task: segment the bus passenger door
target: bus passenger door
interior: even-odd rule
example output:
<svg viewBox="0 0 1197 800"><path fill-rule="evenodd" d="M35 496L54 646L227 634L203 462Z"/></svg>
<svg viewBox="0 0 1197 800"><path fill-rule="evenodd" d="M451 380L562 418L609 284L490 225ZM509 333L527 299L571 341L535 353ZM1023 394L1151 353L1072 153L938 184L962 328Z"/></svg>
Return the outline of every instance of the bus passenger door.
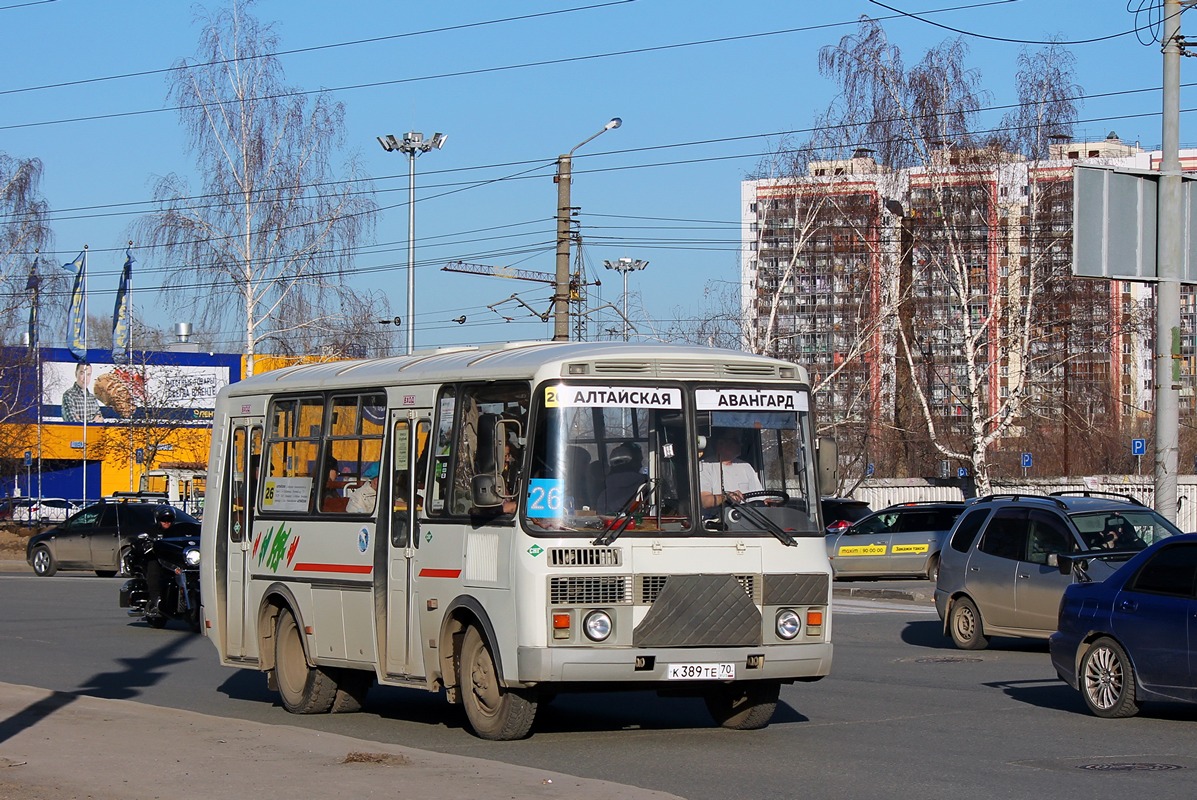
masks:
<svg viewBox="0 0 1197 800"><path fill-rule="evenodd" d="M390 516L388 531L384 673L388 675L418 677L423 675L422 659L420 655L418 622L414 607L416 599L412 595L412 568L415 550L419 545L419 517L423 510L424 485L427 469L426 451L431 427L430 410L403 410L392 413ZM379 508L379 514L385 513L385 508Z"/></svg>
<svg viewBox="0 0 1197 800"><path fill-rule="evenodd" d="M233 420L224 484L229 494L227 504L227 530L223 532L227 546L227 570L224 590L228 657L249 656L251 649L247 640L246 631L253 631L255 626L247 625L247 615L254 612L249 606L249 583L250 551L253 537L253 511L256 500L262 445L262 419L245 419Z"/></svg>

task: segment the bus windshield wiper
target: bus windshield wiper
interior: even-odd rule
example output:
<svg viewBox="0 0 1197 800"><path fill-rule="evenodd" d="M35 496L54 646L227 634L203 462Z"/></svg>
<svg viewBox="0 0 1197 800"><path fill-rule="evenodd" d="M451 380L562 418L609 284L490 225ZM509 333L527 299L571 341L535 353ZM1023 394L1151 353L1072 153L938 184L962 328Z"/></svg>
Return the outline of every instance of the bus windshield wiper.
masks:
<svg viewBox="0 0 1197 800"><path fill-rule="evenodd" d="M610 545L628 528L634 519L635 513L641 506L650 502L655 491L657 482L651 478L645 480L632 494L619 510L600 536L593 540L592 545Z"/></svg>
<svg viewBox="0 0 1197 800"><path fill-rule="evenodd" d="M733 504L740 512L752 522L769 532L786 546L797 546L797 540L758 509L751 506L746 502Z"/></svg>

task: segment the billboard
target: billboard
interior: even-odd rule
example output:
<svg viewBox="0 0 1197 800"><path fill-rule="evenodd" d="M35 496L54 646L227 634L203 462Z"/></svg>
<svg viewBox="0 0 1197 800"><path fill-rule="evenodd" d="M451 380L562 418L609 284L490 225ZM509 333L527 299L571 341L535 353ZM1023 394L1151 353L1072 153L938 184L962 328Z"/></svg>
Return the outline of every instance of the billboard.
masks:
<svg viewBox="0 0 1197 800"><path fill-rule="evenodd" d="M189 353L135 353L130 363L114 364L108 351L90 351L88 362L78 362L65 350L43 350L40 383L41 421L50 423L93 424L138 422L211 425L217 392L230 382L239 379L239 357Z"/></svg>

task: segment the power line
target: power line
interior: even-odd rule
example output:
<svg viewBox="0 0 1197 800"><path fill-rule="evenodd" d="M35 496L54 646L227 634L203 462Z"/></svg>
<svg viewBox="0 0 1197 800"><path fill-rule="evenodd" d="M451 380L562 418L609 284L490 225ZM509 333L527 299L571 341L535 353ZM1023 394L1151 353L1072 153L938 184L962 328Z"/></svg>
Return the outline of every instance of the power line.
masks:
<svg viewBox="0 0 1197 800"><path fill-rule="evenodd" d="M1008 43L1030 45L1051 45L1072 46L1102 42L1134 34L1150 28L1150 24L1103 36L1079 40L1033 40L1003 37L978 33L950 26L923 18L922 16L907 12L877 0L868 0L873 4L889 10L899 17L906 17L956 34L984 40ZM1001 2L1015 2L1018 0L1001 0Z"/></svg>
<svg viewBox="0 0 1197 800"><path fill-rule="evenodd" d="M588 158L611 155L624 155L704 145L729 143L757 139L780 138L802 133L856 127L852 123L819 129L814 127L787 131L725 137L586 154ZM752 158L796 153L801 149L788 148L766 153L757 152L665 161L574 171L578 174L591 174ZM521 161L510 164L536 164L531 169L494 179L425 185L425 188L457 187L449 191L423 198L423 202L494 183L518 180L536 179L543 177L528 174L553 166L549 161ZM1159 111L1078 119L1072 124L1079 125L1100 122L1110 122L1159 116ZM126 216L153 212L149 210L130 209L102 214L83 214L69 217L49 215L48 221L103 218L109 216ZM77 210L93 210L148 205L161 201L148 200L81 207ZM493 168L506 165L489 165L450 169L432 170L425 174L432 175ZM1153 91L1153 89L1134 89L1103 93L1099 97L1114 97ZM217 208L240 204L244 199L219 203L192 205L194 209ZM172 198L172 201L181 202L221 196L210 193ZM1008 128L1000 127L970 131L972 136L1002 132ZM979 109L979 112L1017 108L1017 103ZM348 181L320 182L306 186L321 186L351 183L362 179L352 179ZM807 148L812 153L835 151L835 145ZM881 145L883 141L855 141L855 146ZM381 207L377 211L403 207L408 203L403 202ZM377 194L373 189L350 194ZM11 219L15 215L0 215L0 221ZM1195 109L1184 109L1181 113L1192 113ZM116 252L124 247L108 249ZM265 193L270 189L256 190ZM108 250L100 249L95 252L104 252Z"/></svg>
<svg viewBox="0 0 1197 800"><path fill-rule="evenodd" d="M180 66L154 69L5 90L0 90L0 96L148 76L234 63L362 45L439 33L449 32L544 17L554 16L630 3L635 0L612 0L607 2L584 6L428 29L341 42L297 48L234 58L214 60L195 64L184 64ZM38 0L38 2L52 2L55 0ZM14 8L19 6L0 7L0 9ZM22 5L33 5L37 3L30 2Z"/></svg>
<svg viewBox="0 0 1197 800"><path fill-rule="evenodd" d="M551 66L719 44L794 34L858 24L854 21L828 23L686 42L535 61L499 66L449 72L310 90L300 90L256 97L246 99L260 101L373 88L434 80L490 74L546 66ZM187 104L158 108L38 121L0 126L0 131L150 115L172 111L180 111L224 105L224 102ZM989 0L983 2L936 10L928 13L946 13L952 11L971 9L1010 2L1010 0ZM903 15L896 16L883 19L899 18Z"/></svg>

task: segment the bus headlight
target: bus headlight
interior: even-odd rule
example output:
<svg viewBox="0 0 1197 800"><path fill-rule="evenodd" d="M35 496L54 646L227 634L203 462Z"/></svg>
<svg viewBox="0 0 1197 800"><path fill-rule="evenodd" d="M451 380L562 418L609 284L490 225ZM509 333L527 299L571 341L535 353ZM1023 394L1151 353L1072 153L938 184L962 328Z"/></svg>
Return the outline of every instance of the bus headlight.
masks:
<svg viewBox="0 0 1197 800"><path fill-rule="evenodd" d="M197 566L200 562L200 551L196 549L189 549L185 551L184 556L185 563L189 566Z"/></svg>
<svg viewBox="0 0 1197 800"><path fill-rule="evenodd" d="M588 613L583 622L583 629L588 639L597 642L605 641L610 635L614 626L608 612L599 610Z"/></svg>
<svg viewBox="0 0 1197 800"><path fill-rule="evenodd" d="M783 609L777 612L776 621L776 633L781 639L788 640L792 640L797 636L801 629L801 620L798 614L791 609Z"/></svg>

